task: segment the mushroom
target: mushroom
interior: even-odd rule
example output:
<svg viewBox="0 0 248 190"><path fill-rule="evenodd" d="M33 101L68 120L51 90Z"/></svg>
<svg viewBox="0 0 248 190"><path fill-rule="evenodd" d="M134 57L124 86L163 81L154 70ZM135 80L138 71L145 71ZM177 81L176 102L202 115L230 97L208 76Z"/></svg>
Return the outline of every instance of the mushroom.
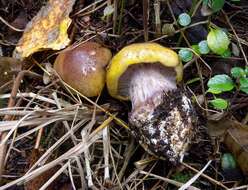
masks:
<svg viewBox="0 0 248 190"><path fill-rule="evenodd" d="M125 47L113 57L107 71L107 87L111 96L121 100L131 100L132 105L132 109L129 115L129 119L130 129L139 142L148 152L161 158L167 158L175 164L182 159L184 154L187 149L189 143L192 139L196 125L195 121L196 117L191 101L187 96L186 92L181 88L177 88L177 82L182 81L183 68L177 54L172 50L155 43L138 43L129 45Z"/></svg>
<svg viewBox="0 0 248 190"><path fill-rule="evenodd" d="M76 90L88 97L93 97L99 95L103 88L105 84L106 72L105 67L109 62L112 56L111 51L97 43L93 42L86 42L74 48L68 49L60 53L57 57L55 61L54 68L56 71L64 81Z"/></svg>

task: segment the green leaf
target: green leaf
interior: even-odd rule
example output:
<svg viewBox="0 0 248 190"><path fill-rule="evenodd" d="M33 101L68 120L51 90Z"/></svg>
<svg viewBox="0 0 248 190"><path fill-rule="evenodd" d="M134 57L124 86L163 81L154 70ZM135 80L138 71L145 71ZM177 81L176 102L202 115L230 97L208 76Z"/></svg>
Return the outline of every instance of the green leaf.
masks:
<svg viewBox="0 0 248 190"><path fill-rule="evenodd" d="M223 30L219 29L212 29L212 27L209 33L208 32L207 41L208 47L215 53L219 55L223 55L228 49L228 47L230 43L230 41L227 35Z"/></svg>
<svg viewBox="0 0 248 190"><path fill-rule="evenodd" d="M248 75L248 66L246 66L244 72L245 70L245 75Z"/></svg>
<svg viewBox="0 0 248 190"><path fill-rule="evenodd" d="M221 158L221 165L223 170L231 169L235 169L237 166L235 159L232 154L228 153L224 153L222 157Z"/></svg>
<svg viewBox="0 0 248 190"><path fill-rule="evenodd" d="M231 73L232 77L236 78L245 77L245 71L240 67L234 67L231 69Z"/></svg>
<svg viewBox="0 0 248 190"><path fill-rule="evenodd" d="M233 53L228 49L221 55L224 59L225 58L231 57L231 53Z"/></svg>
<svg viewBox="0 0 248 190"><path fill-rule="evenodd" d="M211 51L210 50L209 48L206 40L204 40L200 42L199 43L198 45L200 53L203 54L207 54Z"/></svg>
<svg viewBox="0 0 248 190"><path fill-rule="evenodd" d="M172 175L172 179L178 182L185 183L192 178L192 174L188 173L185 173L185 174L182 172L176 172L176 173Z"/></svg>
<svg viewBox="0 0 248 190"><path fill-rule="evenodd" d="M187 62L193 59L193 53L189 50L184 48L179 51L179 56L183 62Z"/></svg>
<svg viewBox="0 0 248 190"><path fill-rule="evenodd" d="M213 77L208 81L207 86L209 87L208 92L215 94L218 94L222 92L230 91L234 88L234 84L232 80L228 75L222 74L220 75L216 75Z"/></svg>
<svg viewBox="0 0 248 190"><path fill-rule="evenodd" d="M248 78L240 78L240 90L246 93L247 95L248 93Z"/></svg>
<svg viewBox="0 0 248 190"><path fill-rule="evenodd" d="M183 13L179 15L178 19L178 23L182 26L188 26L191 22L191 18L187 13Z"/></svg>
<svg viewBox="0 0 248 190"><path fill-rule="evenodd" d="M191 47L195 52L196 53L200 55L201 55L201 53L199 49L199 46L197 45L192 45Z"/></svg>
<svg viewBox="0 0 248 190"><path fill-rule="evenodd" d="M209 101L212 106L216 109L218 109L222 110L227 108L228 106L228 102L225 100L221 98L216 98L216 99Z"/></svg>
<svg viewBox="0 0 248 190"><path fill-rule="evenodd" d="M214 11L212 12L217 12L222 9L225 3L225 0L209 0L209 4L208 2L209 7Z"/></svg>

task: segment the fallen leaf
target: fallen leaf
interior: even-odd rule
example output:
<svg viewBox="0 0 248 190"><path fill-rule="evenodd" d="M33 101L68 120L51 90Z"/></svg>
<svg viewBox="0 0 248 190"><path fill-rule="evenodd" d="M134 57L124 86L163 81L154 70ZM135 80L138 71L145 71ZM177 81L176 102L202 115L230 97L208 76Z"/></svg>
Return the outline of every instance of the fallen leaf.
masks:
<svg viewBox="0 0 248 190"><path fill-rule="evenodd" d="M208 121L207 125L208 131L209 134L211 138L217 138L222 142L223 142L228 149L234 156L240 168L245 175L247 175L248 173L248 126L241 123L227 118L224 118L218 121Z"/></svg>
<svg viewBox="0 0 248 190"><path fill-rule="evenodd" d="M232 126L232 121L230 119L224 118L222 119L217 121L209 120L208 119L207 126L208 132L210 136L210 137L214 138L223 139L223 138L225 135L228 129L232 127L233 125Z"/></svg>
<svg viewBox="0 0 248 190"><path fill-rule="evenodd" d="M246 126L240 123L236 122L235 121L235 126L228 129L225 138L224 142L225 144L232 153L236 159L239 165L239 166L245 175L248 175L248 126Z"/></svg>
<svg viewBox="0 0 248 190"><path fill-rule="evenodd" d="M25 190L39 190L52 176L56 173L59 168L60 167L56 166L42 173L42 174L31 180L25 183ZM28 158L29 168L33 166L43 153L43 152L37 149L33 149L31 153ZM56 185L56 179L45 189L48 190L53 190L55 185Z"/></svg>
<svg viewBox="0 0 248 190"><path fill-rule="evenodd" d="M9 57L0 57L0 93L4 93L8 89L10 88L1 88L7 83L12 80L14 75L15 75L20 71L22 66L20 61L16 59Z"/></svg>
<svg viewBox="0 0 248 190"><path fill-rule="evenodd" d="M25 29L24 33L17 46L13 54L13 57L20 59L27 57L32 54L43 49L48 49L59 50L66 47L70 41L67 34L67 30L71 22L69 15L76 0L50 0L46 6L42 7L38 13L27 25Z"/></svg>

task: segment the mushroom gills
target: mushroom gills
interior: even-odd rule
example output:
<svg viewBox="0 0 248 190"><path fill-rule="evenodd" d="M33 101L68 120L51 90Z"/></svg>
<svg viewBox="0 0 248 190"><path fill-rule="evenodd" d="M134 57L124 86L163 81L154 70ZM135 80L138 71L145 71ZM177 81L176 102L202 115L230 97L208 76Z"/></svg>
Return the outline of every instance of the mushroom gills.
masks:
<svg viewBox="0 0 248 190"><path fill-rule="evenodd" d="M196 123L196 115L191 102L186 93L181 88L177 89L175 76L175 72L173 68L165 67L159 64L142 64L131 66L125 74L126 75L121 77L122 84L120 86L119 93L126 93L127 89L132 103L132 110L129 114L129 121L132 132L142 146L150 153L158 157L167 158L172 162L176 164L183 156L187 148L190 141L192 140Z"/></svg>
<svg viewBox="0 0 248 190"><path fill-rule="evenodd" d="M138 64L129 66L127 70L120 78L119 83L119 87L118 91L120 95L129 96L132 103L132 108L137 108L145 102L152 104L156 104L161 101L162 92L165 92L176 89L176 80L175 76L176 74L174 68L166 67L158 63L154 64L144 63L142 64Z"/></svg>

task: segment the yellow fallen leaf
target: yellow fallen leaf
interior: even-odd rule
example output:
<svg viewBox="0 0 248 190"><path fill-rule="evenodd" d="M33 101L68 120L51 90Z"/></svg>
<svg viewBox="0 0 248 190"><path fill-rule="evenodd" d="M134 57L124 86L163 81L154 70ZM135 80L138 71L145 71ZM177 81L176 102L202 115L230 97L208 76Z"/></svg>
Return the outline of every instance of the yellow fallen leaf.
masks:
<svg viewBox="0 0 248 190"><path fill-rule="evenodd" d="M20 59L27 57L32 54L43 49L49 49L58 50L64 48L68 45L70 41L67 34L67 30L71 22L69 15L76 0L49 0L46 6L42 7L38 13L27 25L25 29L24 33L22 37L19 41L13 54L13 57Z"/></svg>

